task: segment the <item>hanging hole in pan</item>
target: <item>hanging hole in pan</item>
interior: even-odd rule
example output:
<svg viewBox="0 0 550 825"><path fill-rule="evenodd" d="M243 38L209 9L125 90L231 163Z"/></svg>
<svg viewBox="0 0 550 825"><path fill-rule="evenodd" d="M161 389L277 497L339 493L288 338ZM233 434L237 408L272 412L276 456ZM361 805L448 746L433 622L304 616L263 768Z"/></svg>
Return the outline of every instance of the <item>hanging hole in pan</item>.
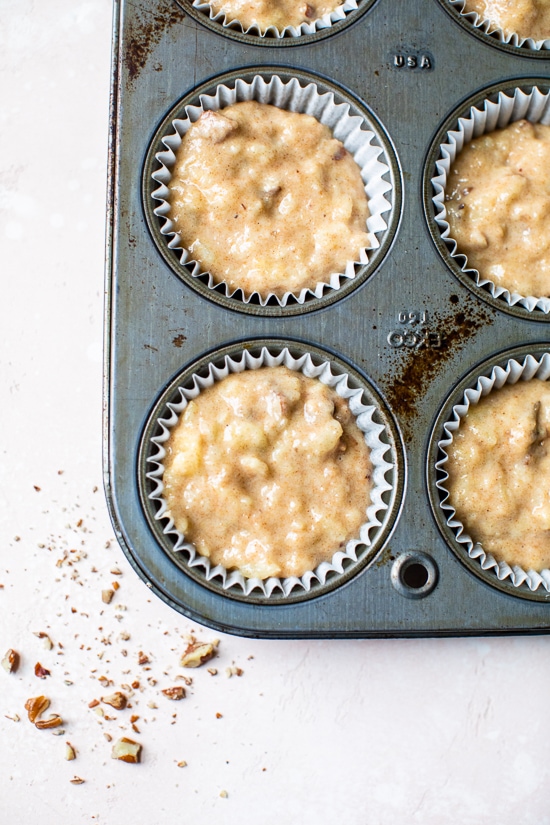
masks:
<svg viewBox="0 0 550 825"><path fill-rule="evenodd" d="M431 593L437 584L438 574L437 566L431 557L423 553L417 552L408 552L399 556L392 566L391 577L393 586L402 596L412 599L420 599Z"/></svg>

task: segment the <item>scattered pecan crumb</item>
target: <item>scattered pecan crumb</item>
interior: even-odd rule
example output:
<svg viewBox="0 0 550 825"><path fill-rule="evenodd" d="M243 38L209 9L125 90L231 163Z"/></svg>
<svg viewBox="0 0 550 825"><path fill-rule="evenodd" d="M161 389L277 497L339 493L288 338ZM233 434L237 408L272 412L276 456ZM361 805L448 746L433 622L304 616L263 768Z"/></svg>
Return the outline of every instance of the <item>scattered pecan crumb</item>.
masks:
<svg viewBox="0 0 550 825"><path fill-rule="evenodd" d="M53 643L50 638L48 634L44 632L34 632L33 636L34 635L40 639L43 639L43 645L45 649L50 650L53 648Z"/></svg>
<svg viewBox="0 0 550 825"><path fill-rule="evenodd" d="M234 675L239 676L239 677L243 675L244 671L239 667L233 666L226 668L226 674L228 678L230 678Z"/></svg>
<svg viewBox="0 0 550 825"><path fill-rule="evenodd" d="M74 748L71 744L70 742L66 742L65 753L65 759L68 761L72 761L76 759L76 752Z"/></svg>
<svg viewBox="0 0 550 825"><path fill-rule="evenodd" d="M191 642L187 647L180 661L180 665L184 667L198 667L204 664L215 656L217 652L217 647L220 641L215 639L212 643L207 643L196 641Z"/></svg>
<svg viewBox="0 0 550 825"><path fill-rule="evenodd" d="M12 721L17 722L21 721L20 720L20 718L18 714L16 712L13 716L8 714L5 714L5 718L7 718Z"/></svg>
<svg viewBox="0 0 550 825"><path fill-rule="evenodd" d="M139 734L140 732L140 728L139 730L138 726L134 723L131 724L132 729L134 732Z"/></svg>
<svg viewBox="0 0 550 825"><path fill-rule="evenodd" d="M101 700L104 704L110 705L112 707L117 710L122 710L126 707L127 703L127 699L126 695L119 691L118 691L106 697L102 697Z"/></svg>
<svg viewBox="0 0 550 825"><path fill-rule="evenodd" d="M33 485L34 489L38 492L41 491L41 487L37 486L38 485Z"/></svg>
<svg viewBox="0 0 550 825"><path fill-rule="evenodd" d="M86 781L82 778L77 776L74 776L73 779L70 780L71 784L78 785L80 785L84 783Z"/></svg>
<svg viewBox="0 0 550 825"><path fill-rule="evenodd" d="M177 762L177 766L180 768L182 768L186 767L188 763L184 760Z"/></svg>
<svg viewBox="0 0 550 825"><path fill-rule="evenodd" d="M216 718L218 719L223 718L223 714L222 714L218 712L216 714Z"/></svg>
<svg viewBox="0 0 550 825"><path fill-rule="evenodd" d="M89 708L94 708L98 706L99 704L99 700L95 699L93 699L88 705Z"/></svg>
<svg viewBox="0 0 550 825"><path fill-rule="evenodd" d="M112 588L117 592L120 587L120 585L118 581L113 581L112 584Z"/></svg>
<svg viewBox="0 0 550 825"><path fill-rule="evenodd" d="M147 703L147 707L148 707L151 709L157 709L158 707L156 703L152 701L151 701Z"/></svg>
<svg viewBox="0 0 550 825"><path fill-rule="evenodd" d="M214 676L218 674L218 670L215 668L208 668L207 670L210 675Z"/></svg>
<svg viewBox="0 0 550 825"><path fill-rule="evenodd" d="M138 763L140 760L142 746L134 741L125 737L121 737L113 746L111 754L112 758L131 763Z"/></svg>
<svg viewBox="0 0 550 825"><path fill-rule="evenodd" d="M103 603L108 604L112 601L114 594L114 590L112 589L103 589L101 592L102 599Z"/></svg>
<svg viewBox="0 0 550 825"><path fill-rule="evenodd" d="M135 723L140 717L139 715L133 714L130 718L130 722L133 723Z"/></svg>
<svg viewBox="0 0 550 825"><path fill-rule="evenodd" d="M112 740L112 736L108 733L106 732L103 734L105 739L109 742L113 741Z"/></svg>
<svg viewBox="0 0 550 825"><path fill-rule="evenodd" d="M42 666L38 661L35 665L34 672L36 677L43 679L51 675L50 671Z"/></svg>
<svg viewBox="0 0 550 825"><path fill-rule="evenodd" d="M37 720L34 725L39 729L49 729L56 728L62 725L63 721L61 717L56 714L52 714L47 720Z"/></svg>
<svg viewBox="0 0 550 825"><path fill-rule="evenodd" d="M175 700L180 700L184 698L186 694L185 689L181 686L175 686L161 690L162 694L166 696L168 699Z"/></svg>
<svg viewBox="0 0 550 825"><path fill-rule="evenodd" d="M222 798L228 798L228 792L225 790L221 790L219 796Z"/></svg>
<svg viewBox="0 0 550 825"><path fill-rule="evenodd" d="M148 664L150 660L148 656L142 651L139 651L138 658L138 664L140 665L144 665Z"/></svg>
<svg viewBox="0 0 550 825"><path fill-rule="evenodd" d="M8 674L15 673L19 667L20 661L20 657L17 651L9 648L1 662L3 668Z"/></svg>
<svg viewBox="0 0 550 825"><path fill-rule="evenodd" d="M122 571L118 568L117 567L113 567L110 571L112 575L122 575Z"/></svg>
<svg viewBox="0 0 550 825"><path fill-rule="evenodd" d="M39 696L28 699L24 706L28 713L29 720L33 723L47 710L50 705L50 700L44 696Z"/></svg>
<svg viewBox="0 0 550 825"><path fill-rule="evenodd" d="M131 687L135 690L139 689L140 685L140 683L138 680L134 680L131 684Z"/></svg>

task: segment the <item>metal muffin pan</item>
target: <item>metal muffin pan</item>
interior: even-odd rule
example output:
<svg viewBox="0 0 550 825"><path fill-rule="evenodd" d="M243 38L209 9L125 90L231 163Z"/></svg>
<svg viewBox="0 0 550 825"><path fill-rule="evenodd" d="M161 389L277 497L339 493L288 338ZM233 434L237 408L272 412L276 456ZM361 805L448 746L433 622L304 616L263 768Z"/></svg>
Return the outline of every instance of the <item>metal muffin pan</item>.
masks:
<svg viewBox="0 0 550 825"><path fill-rule="evenodd" d="M509 314L482 291L465 284L434 243L429 207L425 212L427 168L433 161L431 149L446 121L475 96L523 82L550 82L550 66L537 54L496 48L454 21L439 0L418 0L413 4L379 0L343 29L319 38L305 36L283 53L286 39L255 45L200 22L182 10L183 0L121 0L115 1L106 279L104 465L107 497L117 537L134 568L156 594L188 617L223 631L258 637L365 637L547 633L550 627L550 594L537 593L537 599L523 598L484 580L467 564L434 514L430 460L437 417L466 375L512 349L550 350L544 313ZM140 455L156 403L194 363L240 343L267 340L286 341L304 350L321 351L350 368L378 395L403 451L400 494L386 538L373 557L342 582L302 601L261 602L233 597L192 577L177 564L151 527L144 503ZM169 266L148 227L142 190L148 150L163 122L181 101L225 77L278 72L317 78L322 85L334 86L381 123L395 150L395 180L403 180L403 200L383 259L361 284L328 304L274 315L236 311L184 283Z"/></svg>

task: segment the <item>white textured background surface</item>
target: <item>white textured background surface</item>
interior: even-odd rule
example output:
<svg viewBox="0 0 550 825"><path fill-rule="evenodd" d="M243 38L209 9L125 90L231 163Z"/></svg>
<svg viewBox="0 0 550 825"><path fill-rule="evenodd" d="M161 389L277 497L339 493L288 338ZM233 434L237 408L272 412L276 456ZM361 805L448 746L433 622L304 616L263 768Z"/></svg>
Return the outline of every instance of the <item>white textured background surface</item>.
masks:
<svg viewBox="0 0 550 825"><path fill-rule="evenodd" d="M127 564L112 535L101 480L101 370L105 189L112 0L0 0L0 263L1 279L0 600L0 657L9 646L21 652L21 669L10 677L0 669L0 823L61 825L97 822L112 825L190 824L409 825L550 824L550 726L547 713L550 666L548 638L387 641L263 642L222 636L216 676L196 670L186 700L171 703L158 691L177 683L178 660L192 625L151 595ZM34 729L22 708L27 698L43 692L65 720L63 737ZM129 711L106 711L114 719L100 719L87 703L133 680L140 680ZM105 731L116 738L125 733L143 743L143 762L136 766L112 761ZM121 569L120 588L110 606L101 603L101 589L110 585L114 565ZM48 631L56 646L49 652L32 632ZM33 675L37 660L52 672L43 682ZM76 762L63 759L67 739L77 748ZM150 671L137 664L139 650L150 655ZM244 675L227 678L225 668L235 663ZM130 731L130 714L138 715L139 734ZM105 690L97 679L103 674L115 684ZM194 626L198 636L210 640L215 634ZM86 781L79 786L69 782L75 774Z"/></svg>

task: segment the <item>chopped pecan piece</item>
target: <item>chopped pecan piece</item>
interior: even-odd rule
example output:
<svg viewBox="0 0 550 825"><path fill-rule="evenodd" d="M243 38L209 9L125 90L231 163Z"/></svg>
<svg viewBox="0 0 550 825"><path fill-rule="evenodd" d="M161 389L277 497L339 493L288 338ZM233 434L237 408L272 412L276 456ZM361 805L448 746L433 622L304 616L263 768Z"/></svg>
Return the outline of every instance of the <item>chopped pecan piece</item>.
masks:
<svg viewBox="0 0 550 825"><path fill-rule="evenodd" d="M39 662L37 662L34 669L35 675L39 678L44 679L50 675L50 671L42 666Z"/></svg>
<svg viewBox="0 0 550 825"><path fill-rule="evenodd" d="M184 698L186 694L185 689L181 686L174 686L161 691L168 699L175 700L180 700Z"/></svg>
<svg viewBox="0 0 550 825"><path fill-rule="evenodd" d="M125 737L121 737L113 746L111 754L112 758L131 763L138 763L140 760L142 746L134 741Z"/></svg>
<svg viewBox="0 0 550 825"><path fill-rule="evenodd" d="M34 725L39 729L50 729L58 727L62 725L63 721L61 717L56 714L52 714L47 720L37 720Z"/></svg>
<svg viewBox="0 0 550 825"><path fill-rule="evenodd" d="M205 643L198 641L193 642L189 644L180 660L180 665L184 667L198 667L204 664L213 658L217 654L218 639L210 643Z"/></svg>
<svg viewBox="0 0 550 825"><path fill-rule="evenodd" d="M232 120L217 112L213 111L205 111L201 115L191 131L191 136L207 139L216 144L223 142L227 137L238 129L238 124Z"/></svg>
<svg viewBox="0 0 550 825"><path fill-rule="evenodd" d="M24 706L28 713L29 720L33 723L47 710L50 705L50 700L44 696L40 696L28 699Z"/></svg>
<svg viewBox="0 0 550 825"><path fill-rule="evenodd" d="M1 663L6 672L10 674L16 672L19 666L20 661L20 657L18 653L13 649L9 649L3 658Z"/></svg>
<svg viewBox="0 0 550 825"><path fill-rule="evenodd" d="M127 699L126 695L119 691L117 691L111 695L104 697L102 697L101 701L117 710L121 710L125 708L127 704Z"/></svg>
<svg viewBox="0 0 550 825"><path fill-rule="evenodd" d="M101 591L102 593L102 599L103 603L108 604L112 601L114 594L115 591L112 589L105 589Z"/></svg>

